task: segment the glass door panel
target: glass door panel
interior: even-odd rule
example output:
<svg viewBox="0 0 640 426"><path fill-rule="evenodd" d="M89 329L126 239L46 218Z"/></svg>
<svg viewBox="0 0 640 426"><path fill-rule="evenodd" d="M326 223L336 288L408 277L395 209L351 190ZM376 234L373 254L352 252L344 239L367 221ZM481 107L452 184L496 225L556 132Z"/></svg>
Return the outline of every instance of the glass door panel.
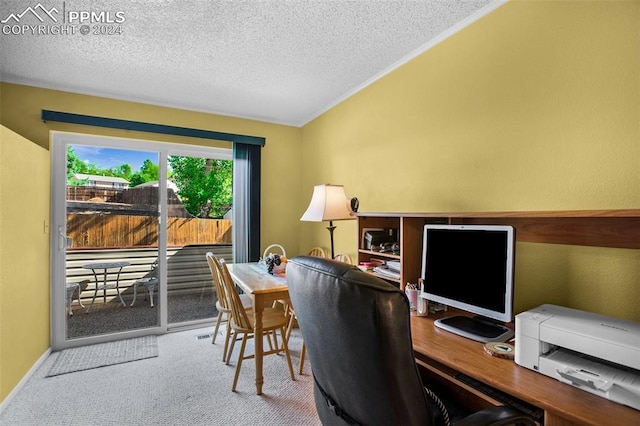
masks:
<svg viewBox="0 0 640 426"><path fill-rule="evenodd" d="M66 339L76 339L160 326L160 302L158 294L160 288L159 229L159 152L119 149L102 146L75 144L67 144L66 221L66 248L65 271L67 292L66 303Z"/></svg>
<svg viewBox="0 0 640 426"><path fill-rule="evenodd" d="M169 155L167 160L168 180L167 257L167 289L168 323L172 325L197 321L209 322L217 317L215 306L217 295L214 290L211 274L205 256L208 251L232 263L231 216L232 162L229 154L216 158L207 158L190 155Z"/></svg>

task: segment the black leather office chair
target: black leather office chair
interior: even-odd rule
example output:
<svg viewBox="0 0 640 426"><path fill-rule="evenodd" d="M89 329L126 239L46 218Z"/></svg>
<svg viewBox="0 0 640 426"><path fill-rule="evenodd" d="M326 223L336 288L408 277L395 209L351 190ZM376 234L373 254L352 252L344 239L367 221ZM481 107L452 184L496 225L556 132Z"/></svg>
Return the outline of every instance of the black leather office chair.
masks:
<svg viewBox="0 0 640 426"><path fill-rule="evenodd" d="M288 260L287 279L291 299L307 349L315 382L314 393L317 410L323 425L359 424L364 425L433 425L438 417L442 420L447 416L434 416L433 402L424 387L414 358L411 338L409 304L403 292L386 282L345 263L315 257L301 256ZM517 424L534 425L533 421L510 408L501 406L480 411L464 418L458 425L498 425Z"/></svg>

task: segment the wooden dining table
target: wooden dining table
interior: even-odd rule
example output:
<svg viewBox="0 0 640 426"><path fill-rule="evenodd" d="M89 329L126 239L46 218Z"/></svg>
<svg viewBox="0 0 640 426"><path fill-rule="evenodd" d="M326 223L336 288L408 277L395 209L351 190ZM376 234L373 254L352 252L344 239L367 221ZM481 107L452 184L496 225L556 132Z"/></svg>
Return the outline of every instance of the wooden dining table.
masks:
<svg viewBox="0 0 640 426"><path fill-rule="evenodd" d="M289 300L288 287L286 283L286 277L282 274L272 275L268 273L267 268L257 263L238 263L227 265L231 276L238 287L252 298L254 314L254 332L256 384L256 394L261 395L264 381L263 374L263 333L262 316L265 305L271 306L274 300Z"/></svg>

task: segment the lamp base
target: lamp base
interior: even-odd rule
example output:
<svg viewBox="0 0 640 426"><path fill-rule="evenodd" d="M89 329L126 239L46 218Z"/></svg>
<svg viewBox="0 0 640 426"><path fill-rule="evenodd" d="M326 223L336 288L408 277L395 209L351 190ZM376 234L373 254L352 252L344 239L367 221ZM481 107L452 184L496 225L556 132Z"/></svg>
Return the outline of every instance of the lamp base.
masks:
<svg viewBox="0 0 640 426"><path fill-rule="evenodd" d="M336 227L336 226L333 225L332 221L329 221L329 225L327 228L330 234L330 241L331 255L331 259L334 259L335 256L334 251L334 242L333 233Z"/></svg>

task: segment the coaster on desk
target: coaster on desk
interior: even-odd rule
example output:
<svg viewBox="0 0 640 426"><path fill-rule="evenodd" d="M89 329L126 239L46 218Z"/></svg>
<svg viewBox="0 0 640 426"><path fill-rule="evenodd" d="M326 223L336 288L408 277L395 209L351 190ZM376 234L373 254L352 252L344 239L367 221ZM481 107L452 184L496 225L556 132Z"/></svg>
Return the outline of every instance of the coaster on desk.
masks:
<svg viewBox="0 0 640 426"><path fill-rule="evenodd" d="M489 342L484 345L484 350L491 355L494 356L507 359L514 359L514 347L508 343L496 342Z"/></svg>

